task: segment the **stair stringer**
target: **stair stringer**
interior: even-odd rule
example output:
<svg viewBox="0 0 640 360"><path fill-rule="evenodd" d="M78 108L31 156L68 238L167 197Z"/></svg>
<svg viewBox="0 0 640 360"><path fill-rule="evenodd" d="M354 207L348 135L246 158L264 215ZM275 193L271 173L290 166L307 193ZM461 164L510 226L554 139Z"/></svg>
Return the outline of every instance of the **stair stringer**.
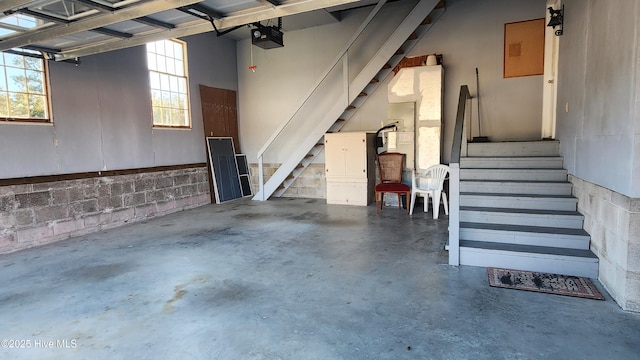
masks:
<svg viewBox="0 0 640 360"><path fill-rule="evenodd" d="M262 191L258 191L253 200L265 200L272 196L282 196L285 192L324 149L322 138L327 131L338 132L343 127L345 122L353 116L365 101L367 97L358 96L364 91L371 93L375 92L392 71L392 68L400 62L404 53L408 52L428 31L433 23L424 23L425 19L441 4L442 0L421 0L412 10L350 84L348 88L348 103L344 105L342 109L336 113L336 105L321 119L316 128L306 136L289 159L284 162L264 185ZM425 29L414 39L408 39L420 25L425 25ZM397 54L397 50L401 48L406 45L402 54ZM375 77L379 82L371 83ZM438 16L445 10L443 6ZM319 109L318 113L323 114Z"/></svg>
<svg viewBox="0 0 640 360"><path fill-rule="evenodd" d="M315 146L319 138L321 138L335 120L342 112L346 105L346 99L344 102L335 104L322 118L317 124L314 130L303 139L299 141L299 145L287 161L281 164L280 166L264 185L263 190L265 194L270 194L263 199L265 200L272 195L288 176L304 158L311 148ZM262 193L258 192L253 199L256 200L262 200Z"/></svg>

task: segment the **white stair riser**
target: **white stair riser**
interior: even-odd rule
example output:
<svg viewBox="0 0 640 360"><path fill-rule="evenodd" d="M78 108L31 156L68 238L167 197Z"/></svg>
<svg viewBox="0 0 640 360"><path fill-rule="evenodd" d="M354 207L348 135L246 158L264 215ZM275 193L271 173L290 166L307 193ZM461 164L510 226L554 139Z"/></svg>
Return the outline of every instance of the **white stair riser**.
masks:
<svg viewBox="0 0 640 360"><path fill-rule="evenodd" d="M577 213L553 213L557 211L576 212L578 199L572 198L572 187L567 178L567 171L563 169L563 161L559 154L559 141L537 141L533 142L481 143L468 143L468 157L462 158L460 164L460 206L469 208L460 211L460 222L477 223L478 228L460 227L460 265L489 266L598 278L598 258L536 253L521 246L538 246L559 249L589 250L590 237L582 231L567 231L562 229L582 229L584 217ZM478 247L494 247L498 244L505 244L502 250L476 248L466 242L476 242ZM550 210L548 214L512 212L518 210ZM535 231L529 227L559 228ZM503 227L498 225L520 225L526 228ZM496 224L495 228L479 224ZM544 198L525 195L545 195ZM520 245L515 248L507 244Z"/></svg>
<svg viewBox="0 0 640 360"><path fill-rule="evenodd" d="M465 157L460 159L460 167L463 168L544 168L561 169L563 166L563 159L559 157L555 157L529 158L525 157L521 158L493 158Z"/></svg>
<svg viewBox="0 0 640 360"><path fill-rule="evenodd" d="M541 214L514 213L500 212L491 212L471 210L460 210L460 222L484 223L495 224L515 225L564 228L577 229L581 229L583 225L583 216L577 215L563 215Z"/></svg>
<svg viewBox="0 0 640 360"><path fill-rule="evenodd" d="M577 199L573 198L542 198L520 197L515 196L511 197L484 195L470 195L460 194L460 206L482 207L486 207L522 209L548 210L567 211L577 211Z"/></svg>
<svg viewBox="0 0 640 360"><path fill-rule="evenodd" d="M559 156L559 142L555 141L535 141L533 142L517 142L495 143L468 143L468 156Z"/></svg>
<svg viewBox="0 0 640 360"><path fill-rule="evenodd" d="M493 182L471 181L460 181L460 191L463 192L490 193L523 194L550 195L571 195L572 191L572 185L569 183L525 183L527 184L508 182Z"/></svg>
<svg viewBox="0 0 640 360"><path fill-rule="evenodd" d="M465 240L482 241L488 242L538 246L565 248L587 250L589 249L590 239L588 236L557 234L526 232L499 230L466 228L460 228L460 238Z"/></svg>
<svg viewBox="0 0 640 360"><path fill-rule="evenodd" d="M460 264L462 265L499 267L503 268L559 274L577 276L582 276L590 278L598 278L598 260L590 258L582 258L563 256L532 253L513 252L500 250L492 250L460 247Z"/></svg>
<svg viewBox="0 0 640 360"><path fill-rule="evenodd" d="M563 169L482 169L460 169L460 180L498 180L541 181L567 181L567 171Z"/></svg>

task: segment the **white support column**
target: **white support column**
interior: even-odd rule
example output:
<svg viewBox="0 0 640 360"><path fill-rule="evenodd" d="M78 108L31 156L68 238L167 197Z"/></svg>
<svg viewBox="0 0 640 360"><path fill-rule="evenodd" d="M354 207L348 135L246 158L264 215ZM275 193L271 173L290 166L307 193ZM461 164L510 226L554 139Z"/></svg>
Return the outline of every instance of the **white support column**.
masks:
<svg viewBox="0 0 640 360"><path fill-rule="evenodd" d="M256 200L258 200L265 201L264 180L263 159L261 155L258 159L258 165L259 185L259 193L261 194L261 198Z"/></svg>
<svg viewBox="0 0 640 360"><path fill-rule="evenodd" d="M554 34L556 29L546 26L545 31L544 66L543 100L541 134L541 138L546 138L555 139L556 133L557 92L557 77L559 50L559 45L560 37ZM555 9L562 9L561 0L546 0L546 8L551 7ZM550 12L546 11L545 25L549 22L550 16Z"/></svg>
<svg viewBox="0 0 640 360"><path fill-rule="evenodd" d="M449 194L449 242L448 246L449 256L449 265L460 265L459 256L460 212L460 189L459 185L460 181L460 167L459 163L450 163Z"/></svg>

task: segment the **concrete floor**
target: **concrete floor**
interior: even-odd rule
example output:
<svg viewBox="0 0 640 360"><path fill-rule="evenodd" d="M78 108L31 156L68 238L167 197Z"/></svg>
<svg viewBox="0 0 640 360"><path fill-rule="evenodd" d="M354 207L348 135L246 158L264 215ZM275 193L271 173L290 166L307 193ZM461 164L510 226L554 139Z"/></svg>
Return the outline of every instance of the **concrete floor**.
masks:
<svg viewBox="0 0 640 360"><path fill-rule="evenodd" d="M485 268L447 266L447 253L443 250L448 226L446 215L435 221L419 211L411 218L396 208L386 208L377 216L374 207L327 206L323 200L283 199L265 202L247 201L207 206L38 248L0 256L0 322L0 359L433 359L640 359L640 314L623 312L607 294L606 302L489 287ZM7 345L30 347L17 349Z"/></svg>

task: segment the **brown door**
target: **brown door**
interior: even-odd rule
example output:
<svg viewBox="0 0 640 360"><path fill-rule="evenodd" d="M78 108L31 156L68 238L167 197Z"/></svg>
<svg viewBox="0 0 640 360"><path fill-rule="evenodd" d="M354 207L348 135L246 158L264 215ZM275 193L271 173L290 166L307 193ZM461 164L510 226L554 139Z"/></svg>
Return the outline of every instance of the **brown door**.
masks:
<svg viewBox="0 0 640 360"><path fill-rule="evenodd" d="M238 134L236 93L235 91L215 88L199 85L205 137L232 137L236 153L241 153ZM213 188L213 183L208 154L207 161L209 173L209 181L211 198L211 202L215 203L215 196Z"/></svg>

